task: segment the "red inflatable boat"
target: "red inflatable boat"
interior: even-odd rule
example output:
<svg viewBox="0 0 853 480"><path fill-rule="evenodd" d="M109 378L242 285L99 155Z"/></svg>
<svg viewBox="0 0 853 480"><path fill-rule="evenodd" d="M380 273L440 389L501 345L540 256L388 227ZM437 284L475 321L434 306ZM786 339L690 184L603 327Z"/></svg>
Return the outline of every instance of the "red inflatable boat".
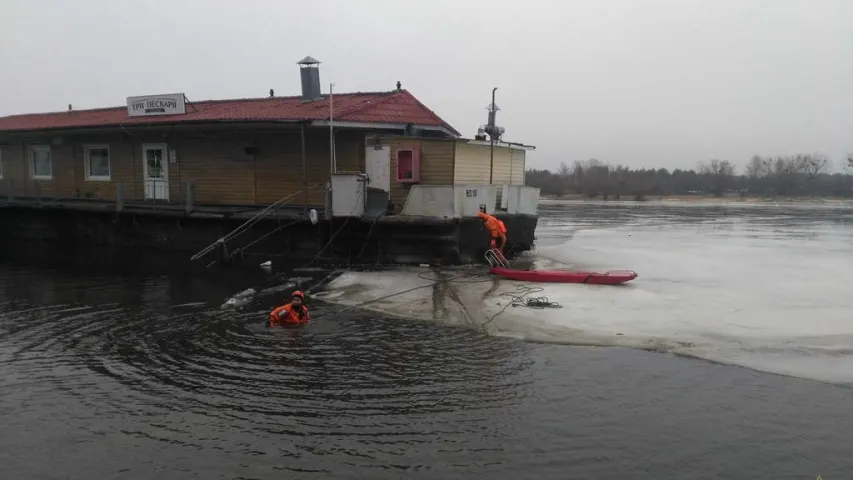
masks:
<svg viewBox="0 0 853 480"><path fill-rule="evenodd" d="M619 285L634 279L638 276L635 272L626 270L615 270L602 273L571 271L556 271L522 270L500 267L492 267L490 272L501 277L514 280L533 282L564 283L580 283L600 285Z"/></svg>

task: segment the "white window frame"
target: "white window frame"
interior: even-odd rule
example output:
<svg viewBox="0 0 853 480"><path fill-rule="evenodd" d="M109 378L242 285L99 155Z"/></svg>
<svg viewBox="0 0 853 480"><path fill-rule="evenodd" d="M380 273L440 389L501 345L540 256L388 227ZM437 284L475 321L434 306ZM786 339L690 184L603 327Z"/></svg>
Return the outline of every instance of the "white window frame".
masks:
<svg viewBox="0 0 853 480"><path fill-rule="evenodd" d="M30 175L33 180L53 180L53 167L52 154L51 149L49 145L34 145L29 147L29 159ZM34 154L39 151L46 151L50 156L50 176L40 175L35 175L35 169Z"/></svg>
<svg viewBox="0 0 853 480"><path fill-rule="evenodd" d="M109 145L84 145L84 158L85 180L88 181L111 181L111 155ZM103 149L107 150L108 168L109 173L105 176L100 175L98 176L93 176L89 174L91 173L90 166L90 151L94 149Z"/></svg>

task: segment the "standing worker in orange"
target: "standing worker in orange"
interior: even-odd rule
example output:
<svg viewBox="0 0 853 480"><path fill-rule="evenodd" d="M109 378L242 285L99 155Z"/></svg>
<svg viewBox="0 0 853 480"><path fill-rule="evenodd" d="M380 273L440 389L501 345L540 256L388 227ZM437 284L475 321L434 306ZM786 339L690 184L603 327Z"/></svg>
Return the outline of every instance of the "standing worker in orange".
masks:
<svg viewBox="0 0 853 480"><path fill-rule="evenodd" d="M481 207L477 215L483 222L485 227L489 231L491 238L490 245L491 249L498 249L503 255L503 249L506 243L506 234L507 230L505 224L499 219L486 213L484 207Z"/></svg>
<svg viewBox="0 0 853 480"><path fill-rule="evenodd" d="M290 303L284 305L276 308L269 315L270 327L290 325L306 324L310 322L310 318L307 307L304 304L304 294L298 290L293 292Z"/></svg>

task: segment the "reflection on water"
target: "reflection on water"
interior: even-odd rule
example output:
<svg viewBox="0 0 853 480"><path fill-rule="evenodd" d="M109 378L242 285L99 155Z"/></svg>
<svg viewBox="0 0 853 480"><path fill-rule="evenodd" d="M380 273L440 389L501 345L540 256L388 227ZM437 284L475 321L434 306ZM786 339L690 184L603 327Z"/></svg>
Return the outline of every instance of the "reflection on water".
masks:
<svg viewBox="0 0 853 480"><path fill-rule="evenodd" d="M8 265L0 266L0 469L1 478L643 478L664 475L680 478L839 478L853 471L849 448L853 440L853 419L848 412L853 393L849 388L759 373L744 369L640 351L531 344L428 323L385 320L361 313L328 316L301 330L270 330L263 326L265 313L282 299L263 295L237 310L219 308L229 296L268 278L265 273L181 274L88 272L78 266L63 270ZM609 229L641 224L682 232L688 223L704 235L724 234L727 228L757 232L761 242L788 241L761 232L774 229L812 231L801 237L802 247L834 235L831 249L849 247L850 213L816 214L785 210L788 221L759 209L745 220L730 210L617 208L586 206L545 207L538 237L555 240L565 228L582 234L565 245L592 257L612 239L584 237L586 228ZM325 312L324 305L310 305L317 318ZM628 253L607 256L623 263Z"/></svg>

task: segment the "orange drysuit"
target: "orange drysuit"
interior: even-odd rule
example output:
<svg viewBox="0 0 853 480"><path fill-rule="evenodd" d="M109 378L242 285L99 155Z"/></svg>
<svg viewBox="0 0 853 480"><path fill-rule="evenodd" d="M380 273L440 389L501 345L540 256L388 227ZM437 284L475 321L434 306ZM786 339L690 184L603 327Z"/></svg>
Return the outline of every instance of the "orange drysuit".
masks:
<svg viewBox="0 0 853 480"><path fill-rule="evenodd" d="M503 249L506 243L506 234L507 230L505 224L500 220L493 216L480 211L477 215L484 223L485 228L489 231L491 237L490 246L493 249L497 249L503 254Z"/></svg>
<svg viewBox="0 0 853 480"><path fill-rule="evenodd" d="M293 306L293 303L288 303L273 310L269 315L270 327L286 325L306 324L310 322L310 318L307 307L301 304ZM301 291L297 291L291 296L295 299L304 300L304 296Z"/></svg>

